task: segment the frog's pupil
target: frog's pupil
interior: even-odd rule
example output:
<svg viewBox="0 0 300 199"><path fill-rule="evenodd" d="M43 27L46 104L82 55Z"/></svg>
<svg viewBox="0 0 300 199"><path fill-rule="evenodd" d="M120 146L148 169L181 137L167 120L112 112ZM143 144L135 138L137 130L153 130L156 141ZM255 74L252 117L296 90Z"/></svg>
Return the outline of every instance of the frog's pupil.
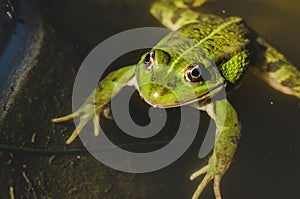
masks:
<svg viewBox="0 0 300 199"><path fill-rule="evenodd" d="M192 71L191 75L196 78L198 78L200 75L200 69L198 68L194 68Z"/></svg>
<svg viewBox="0 0 300 199"><path fill-rule="evenodd" d="M149 52L146 56L144 61L146 65L147 64L150 63L151 59L151 56Z"/></svg>
<svg viewBox="0 0 300 199"><path fill-rule="evenodd" d="M185 77L187 81L193 83L202 82L204 81L202 75L203 75L200 68L204 65L198 64L192 64L187 68L187 72Z"/></svg>

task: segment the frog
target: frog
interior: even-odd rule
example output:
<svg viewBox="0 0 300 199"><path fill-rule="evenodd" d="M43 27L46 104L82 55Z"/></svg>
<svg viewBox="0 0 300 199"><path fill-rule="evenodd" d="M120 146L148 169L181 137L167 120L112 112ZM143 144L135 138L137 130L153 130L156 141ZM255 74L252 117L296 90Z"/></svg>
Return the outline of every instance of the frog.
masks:
<svg viewBox="0 0 300 199"><path fill-rule="evenodd" d="M194 10L204 4L208 0L159 0L152 3L150 13L165 27L172 31L160 41L148 52L142 55L140 61L136 64L122 67L110 73L99 83L97 87L78 110L68 115L52 119L53 123L64 122L76 118L80 119L79 123L65 144L71 144L89 121L93 121L95 137L100 134L100 115L110 118L108 105L113 97L119 93L125 86L134 86L143 100L151 106L162 108L174 108L182 106L191 106L207 113L215 123L215 144L208 163L190 176L190 181L204 174L203 179L196 189L192 197L194 199L200 198L201 194L211 181L212 181L215 199L221 199L221 180L233 161L241 135L241 124L235 109L226 97L214 98L223 88L227 92L231 92L242 82L243 78L248 70L253 70L256 75L273 88L284 94L291 95L300 100L300 70L294 65L281 53L249 27L243 19L235 16L224 18L211 14L202 13Z"/></svg>

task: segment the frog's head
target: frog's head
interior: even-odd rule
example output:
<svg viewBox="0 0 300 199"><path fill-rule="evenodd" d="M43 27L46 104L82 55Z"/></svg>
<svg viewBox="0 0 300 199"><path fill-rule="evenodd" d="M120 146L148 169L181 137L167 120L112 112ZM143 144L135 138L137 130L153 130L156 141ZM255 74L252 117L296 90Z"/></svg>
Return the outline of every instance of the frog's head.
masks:
<svg viewBox="0 0 300 199"><path fill-rule="evenodd" d="M146 102L153 106L166 108L179 106L202 100L207 100L223 88L224 79L223 79L214 63L206 57L204 53L199 53L199 50L195 49L185 50L184 56L182 52L175 52L172 50L156 48L142 56L136 70L136 76L137 84L141 97L143 97Z"/></svg>

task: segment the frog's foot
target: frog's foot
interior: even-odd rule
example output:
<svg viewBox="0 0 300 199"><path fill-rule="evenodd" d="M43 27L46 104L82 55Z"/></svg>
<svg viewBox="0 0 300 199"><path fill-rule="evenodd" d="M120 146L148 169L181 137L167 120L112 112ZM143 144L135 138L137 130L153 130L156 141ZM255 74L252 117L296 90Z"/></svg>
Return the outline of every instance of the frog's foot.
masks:
<svg viewBox="0 0 300 199"><path fill-rule="evenodd" d="M208 0L176 0L172 1L177 8L181 8L186 9L199 7L207 1Z"/></svg>
<svg viewBox="0 0 300 199"><path fill-rule="evenodd" d="M76 128L66 142L66 144L72 143L82 130L89 121L93 120L94 128L94 132L95 136L98 136L100 132L100 114L107 118L112 118L109 114L109 108L108 104L112 97L118 93L123 87L127 86L134 77L136 65L130 65L132 66L127 66L119 69L113 72L108 75L100 82L98 86L91 94L86 101L78 110L71 114L63 117L51 119L53 123L62 122L70 120L77 117L79 118L79 123Z"/></svg>
<svg viewBox="0 0 300 199"><path fill-rule="evenodd" d="M112 114L111 116L111 111L109 105L106 105L103 110L103 116L108 119L113 119Z"/></svg>
<svg viewBox="0 0 300 199"><path fill-rule="evenodd" d="M193 11L192 8L199 7L208 0L161 0L153 3L150 10L150 13L159 21L166 27L174 31L178 29L187 24L196 23L205 18L205 16L210 18L210 20L215 20L212 18L216 18L212 15L209 15L209 16L199 12Z"/></svg>
<svg viewBox="0 0 300 199"><path fill-rule="evenodd" d="M208 164L201 169L191 175L190 180L193 180L201 175L205 174L205 175L202 181L195 192L192 198L192 199L196 199L200 196L202 192L208 184L209 182L214 180L214 192L216 199L221 199L220 185L221 179L224 174L228 168L230 166L228 165L222 165L220 160L218 161L214 155L210 158L210 159Z"/></svg>
<svg viewBox="0 0 300 199"><path fill-rule="evenodd" d="M79 117L80 120L78 124L73 132L66 142L66 144L69 144L73 142L74 140L79 134L87 123L91 120L93 120L94 130L94 135L97 136L99 135L100 131L100 123L99 125L100 119L100 113L103 112L105 117L107 117L102 108L100 110L98 106L96 110L95 107L93 104L84 104L80 109L73 113L69 115L63 117L57 118L52 119L51 121L55 123L64 122L70 120L74 118Z"/></svg>
<svg viewBox="0 0 300 199"><path fill-rule="evenodd" d="M262 54L263 56L263 60L257 63L258 67L256 66L251 68L258 77L259 77L269 85L275 89L283 93L294 96L300 99L300 70L287 59L284 55L279 52L266 41L262 38L258 37L257 41L261 48L259 48L264 50Z"/></svg>

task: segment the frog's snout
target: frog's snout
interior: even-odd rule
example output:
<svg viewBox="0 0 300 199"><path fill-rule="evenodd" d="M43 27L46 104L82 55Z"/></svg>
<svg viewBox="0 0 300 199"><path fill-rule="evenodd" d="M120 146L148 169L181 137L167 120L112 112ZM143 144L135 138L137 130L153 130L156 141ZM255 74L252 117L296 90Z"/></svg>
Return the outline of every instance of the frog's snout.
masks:
<svg viewBox="0 0 300 199"><path fill-rule="evenodd" d="M172 91L172 90L165 86L159 84L153 83L147 83L149 84L142 85L140 88L140 93L141 97L143 97L146 102L151 105L157 107L168 107L172 105L173 106L178 103L178 100L176 96Z"/></svg>

